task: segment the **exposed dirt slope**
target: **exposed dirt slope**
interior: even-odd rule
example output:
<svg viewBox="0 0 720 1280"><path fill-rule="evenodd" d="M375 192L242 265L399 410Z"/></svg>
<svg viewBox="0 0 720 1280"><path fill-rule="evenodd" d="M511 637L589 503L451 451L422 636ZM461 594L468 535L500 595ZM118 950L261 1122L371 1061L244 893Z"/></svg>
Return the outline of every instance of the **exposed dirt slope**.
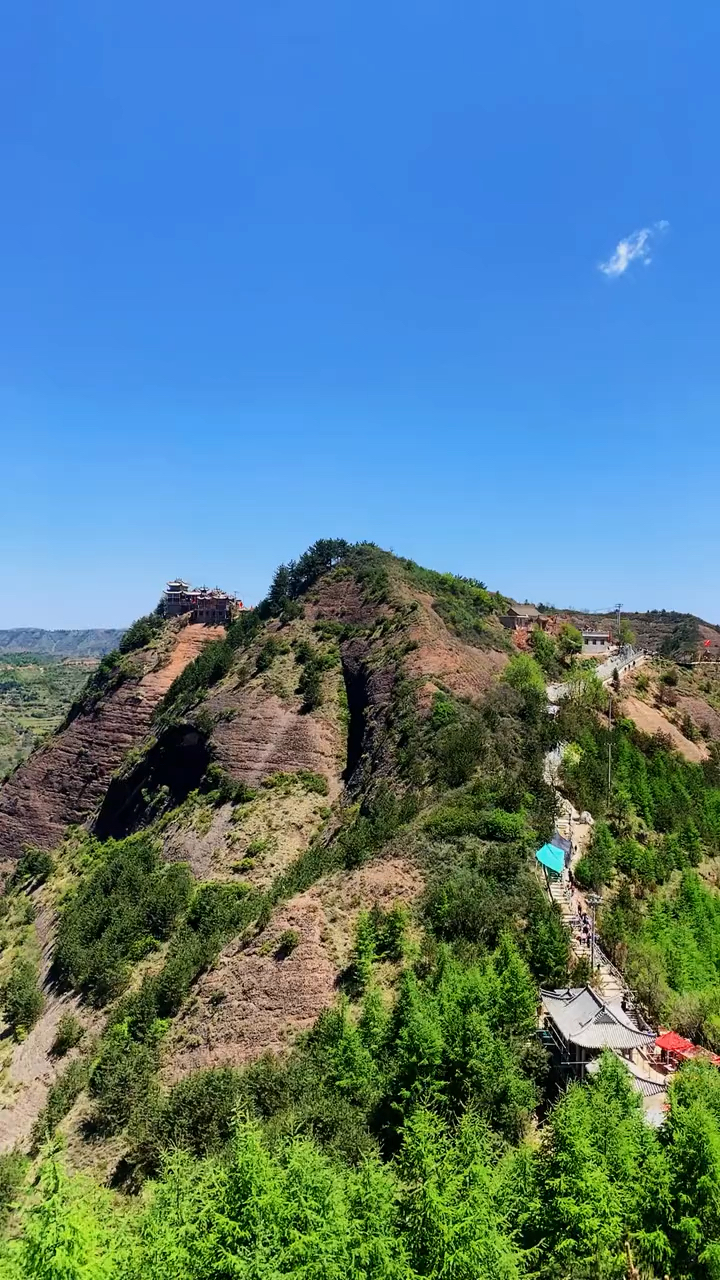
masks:
<svg viewBox="0 0 720 1280"><path fill-rule="evenodd" d="M188 862L195 877L201 881L214 880L243 881L266 889L309 844L310 840L322 827L328 811L325 798L300 786L289 786L280 788L260 789L255 799L241 806L224 805L211 810L201 805L188 814L181 811L162 831L164 857L169 861Z"/></svg>
<svg viewBox="0 0 720 1280"><path fill-rule="evenodd" d="M235 780L255 786L270 774L306 770L325 776L335 793L339 790L338 747L342 748L331 720L325 715L301 714L301 697L294 697L289 705L259 683L238 691L224 691L208 701L207 707L211 716L233 711L232 719L221 720L213 732L212 739L217 760Z"/></svg>
<svg viewBox="0 0 720 1280"><path fill-rule="evenodd" d="M287 1047L295 1035L311 1027L320 1012L335 1001L339 976L349 961L353 924L360 910L377 902L387 909L397 901L412 902L423 885L418 870L401 858L397 857L329 877L280 907L268 928L248 947L236 941L226 947L214 969L199 981L195 994L173 1029L166 1053L165 1079L173 1081L200 1067L243 1064L269 1050L277 1052ZM299 935L299 944L283 959L276 953L280 935L291 928Z"/></svg>
<svg viewBox="0 0 720 1280"><path fill-rule="evenodd" d="M708 751L704 744L694 742L684 736L676 726L658 709L631 695L623 698L623 714L633 720L639 729L648 734L661 733L669 737L676 748L686 759L693 763L699 763L708 757Z"/></svg>
<svg viewBox="0 0 720 1280"><path fill-rule="evenodd" d="M102 800L113 772L118 768L128 750L139 744L147 733L154 708L175 677L209 640L222 633L221 628L187 626L169 635L169 655L161 649L145 649L132 656L134 674L87 713L78 715L69 725L29 758L0 789L0 869L19 857L26 843L49 849L57 845L67 825L85 822Z"/></svg>
<svg viewBox="0 0 720 1280"><path fill-rule="evenodd" d="M623 679L623 685L627 684L627 692L641 702L657 711L680 732L685 740L689 738L698 744L702 740L709 743L720 740L720 674L714 664L701 667L683 667L652 664L643 668L640 672L630 671ZM668 687L662 677L671 672L676 683Z"/></svg>
<svg viewBox="0 0 720 1280"><path fill-rule="evenodd" d="M509 654L502 650L478 648L464 643L448 629L432 607L432 597L416 591L412 596L420 606L414 623L410 628L410 639L419 647L408 655L407 666L411 676L427 679L426 694L441 686L462 698L479 699L497 678L509 659Z"/></svg>
<svg viewBox="0 0 720 1280"><path fill-rule="evenodd" d="M17 1145L25 1149L35 1120L45 1104L49 1088L59 1073L77 1054L74 1050L60 1060L50 1054L62 1014L73 1013L89 1030L98 1020L81 1005L79 997L71 993L59 994L49 982L55 921L54 913L42 903L42 891L35 899L38 910L35 923L41 952L40 980L45 1000L43 1012L22 1043L14 1046L7 1074L0 1095L0 1152L10 1151Z"/></svg>
<svg viewBox="0 0 720 1280"><path fill-rule="evenodd" d="M716 708L711 706L702 698L691 695L678 695L676 708L679 715L683 717L688 716L695 727L711 740L720 741L720 713Z"/></svg>

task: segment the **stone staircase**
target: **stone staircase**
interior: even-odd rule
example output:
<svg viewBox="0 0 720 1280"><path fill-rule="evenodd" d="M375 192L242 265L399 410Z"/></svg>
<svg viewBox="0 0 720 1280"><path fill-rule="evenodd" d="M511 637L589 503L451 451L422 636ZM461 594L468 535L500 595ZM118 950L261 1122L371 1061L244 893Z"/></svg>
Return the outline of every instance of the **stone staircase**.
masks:
<svg viewBox="0 0 720 1280"><path fill-rule="evenodd" d="M606 956L596 941L595 948L595 974L593 985L608 1003L619 1003L631 994L619 972ZM575 917L572 894L569 886L561 881L555 881L550 886L550 898L559 908L563 924L573 933L572 948L576 955L590 958L588 949L581 944L573 927L572 922Z"/></svg>
<svg viewBox="0 0 720 1280"><path fill-rule="evenodd" d="M561 745L545 756L545 779L556 791L558 803L556 826L559 834L569 839L573 847L572 865L574 866L585 851L590 840L594 823L591 815L578 812L568 798L559 793L559 770L563 749ZM631 1007L634 1002L632 994L620 973L598 945L596 938L594 953L595 972L591 983L604 1000L611 1004L624 1004ZM576 896L565 879L546 885L552 901L558 905L563 924L570 930L572 951L577 956L590 960L589 948L581 941L577 925ZM636 653L625 655L627 665L635 665L644 658ZM580 894L582 905L585 910L584 896ZM549 701L554 701L549 687Z"/></svg>
<svg viewBox="0 0 720 1280"><path fill-rule="evenodd" d="M562 881L555 881L550 886L550 897L559 907L563 922L570 929L570 922L573 915L573 910L571 896L569 888Z"/></svg>

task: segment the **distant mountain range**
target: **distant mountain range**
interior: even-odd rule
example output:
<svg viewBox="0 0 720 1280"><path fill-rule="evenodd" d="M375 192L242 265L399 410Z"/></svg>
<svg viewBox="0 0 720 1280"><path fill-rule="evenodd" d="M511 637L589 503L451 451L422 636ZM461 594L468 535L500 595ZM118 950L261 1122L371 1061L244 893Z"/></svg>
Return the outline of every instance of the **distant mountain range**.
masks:
<svg viewBox="0 0 720 1280"><path fill-rule="evenodd" d="M116 647L124 633L124 629L50 630L35 628L15 628L0 631L0 654L20 652L60 657L102 657Z"/></svg>

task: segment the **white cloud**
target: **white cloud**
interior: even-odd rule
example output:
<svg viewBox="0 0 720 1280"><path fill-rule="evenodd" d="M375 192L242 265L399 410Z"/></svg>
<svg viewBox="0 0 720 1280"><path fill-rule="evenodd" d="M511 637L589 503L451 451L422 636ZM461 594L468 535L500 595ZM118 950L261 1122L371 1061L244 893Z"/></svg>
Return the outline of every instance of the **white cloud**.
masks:
<svg viewBox="0 0 720 1280"><path fill-rule="evenodd" d="M635 260L641 262L646 266L650 265L652 241L654 237L663 233L668 229L669 223L663 219L650 226L634 232L618 243L614 252L608 260L597 265L598 269L608 277L614 277L621 276Z"/></svg>

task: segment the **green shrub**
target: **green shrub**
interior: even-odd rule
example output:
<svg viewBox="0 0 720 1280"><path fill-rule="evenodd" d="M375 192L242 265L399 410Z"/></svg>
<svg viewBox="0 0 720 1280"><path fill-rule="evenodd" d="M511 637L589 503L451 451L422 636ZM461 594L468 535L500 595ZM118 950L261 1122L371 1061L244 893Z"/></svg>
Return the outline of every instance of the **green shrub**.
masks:
<svg viewBox="0 0 720 1280"><path fill-rule="evenodd" d="M12 880L13 886L21 886L26 884L30 881L34 881L38 884L44 883L53 873L55 866L52 856L46 851L36 848L27 848L18 861Z"/></svg>
<svg viewBox="0 0 720 1280"><path fill-rule="evenodd" d="M124 654L146 646L161 632L164 626L164 619L161 614L154 613L137 619L125 632L118 646L119 652Z"/></svg>
<svg viewBox="0 0 720 1280"><path fill-rule="evenodd" d="M349 826L342 831L335 842L335 849L349 868L359 866L375 851L389 840L417 814L419 805L417 796L410 791L401 796L394 792L388 783L383 781L378 786L374 794L366 801L365 811L360 813Z"/></svg>
<svg viewBox="0 0 720 1280"><path fill-rule="evenodd" d="M592 981L592 975L590 965L590 959L584 955L574 959L570 974L570 982L573 987L579 987L587 985Z"/></svg>
<svg viewBox="0 0 720 1280"><path fill-rule="evenodd" d="M480 944L490 949L496 946L503 931L514 927L535 936L528 938L528 960L532 957L533 947L538 949L538 970L549 962L539 953L556 945L558 940L539 927L546 920L544 896L530 868L525 842L516 842L487 844L474 837L466 837L456 846L434 844L428 852L428 862L433 871L423 898L422 907L425 920L436 938L451 942L459 939Z"/></svg>
<svg viewBox="0 0 720 1280"><path fill-rule="evenodd" d="M591 888L597 890L609 883L613 875L618 855L617 845L606 823L597 823L594 828L588 851L576 863L574 871L575 879L581 888Z"/></svg>
<svg viewBox="0 0 720 1280"><path fill-rule="evenodd" d="M606 712L608 704L608 693L591 664L584 662L573 669L567 683L568 695L575 705ZM617 692L620 688L618 675L617 690L613 681L613 689Z"/></svg>
<svg viewBox="0 0 720 1280"><path fill-rule="evenodd" d="M4 1227L16 1201L25 1176L28 1162L26 1157L17 1150L0 1154L0 1228Z"/></svg>
<svg viewBox="0 0 720 1280"><path fill-rule="evenodd" d="M568 623L564 623L560 629L557 638L557 644L558 650L562 658L568 660L581 653L583 644L582 634L579 629Z"/></svg>
<svg viewBox="0 0 720 1280"><path fill-rule="evenodd" d="M269 838L260 838L259 837L250 841L247 846L246 853L247 857L255 858L266 852L270 846L270 842Z"/></svg>
<svg viewBox="0 0 720 1280"><path fill-rule="evenodd" d="M528 654L519 653L511 658L502 673L501 680L512 688L521 693L532 691L545 695L545 679L542 669L536 660Z"/></svg>
<svg viewBox="0 0 720 1280"><path fill-rule="evenodd" d="M229 803L240 804L245 803L255 795L254 790L248 796L249 789L242 783L237 783L219 763L213 762L208 767L205 773L202 784L202 791L206 794L208 799L219 805Z"/></svg>
<svg viewBox="0 0 720 1280"><path fill-rule="evenodd" d="M300 933L296 930L290 928L283 931L276 941L274 948L274 954L276 959L285 959L295 950L300 943L301 939Z"/></svg>
<svg viewBox="0 0 720 1280"><path fill-rule="evenodd" d="M471 835L490 840L513 841L528 836L525 813L509 813L502 809L487 807L487 799L482 793L462 792L432 810L424 822L426 829L435 836L449 838Z"/></svg>
<svg viewBox="0 0 720 1280"><path fill-rule="evenodd" d="M373 964L377 957L377 943L373 918L368 911L361 911L356 922L354 946L350 966L350 972L352 985L358 993L363 992L371 982Z"/></svg>
<svg viewBox="0 0 720 1280"><path fill-rule="evenodd" d="M49 1089L45 1106L34 1124L31 1137L33 1148L37 1149L40 1145L53 1135L59 1123L70 1111L76 1101L87 1085L89 1076L89 1065L83 1058L76 1058L65 1067L52 1084Z"/></svg>
<svg viewBox="0 0 720 1280"><path fill-rule="evenodd" d="M388 911L384 911L378 904L374 905L370 913L377 953L382 958L397 962L404 957L407 930L409 922L409 912L403 903L397 903Z"/></svg>
<svg viewBox="0 0 720 1280"><path fill-rule="evenodd" d="M480 714L472 708L457 705L444 698L435 702L430 723L431 730L435 730L431 737L430 750L434 763L437 780L446 787L457 787L469 781L487 749L488 739L486 727Z"/></svg>
<svg viewBox="0 0 720 1280"><path fill-rule="evenodd" d="M177 1084L171 1089L166 1103L164 1121L164 1141L166 1145L184 1147L199 1155L220 1151L228 1142L231 1137L240 1094L240 1073L232 1068L226 1067L198 1071Z"/></svg>
<svg viewBox="0 0 720 1280"><path fill-rule="evenodd" d="M73 1014L66 1013L61 1016L50 1052L54 1057L62 1057L79 1044L85 1033L84 1027Z"/></svg>
<svg viewBox="0 0 720 1280"><path fill-rule="evenodd" d="M280 615L280 621L283 626L293 621L303 617L303 608L299 601L286 600L283 605Z"/></svg>
<svg viewBox="0 0 720 1280"><path fill-rule="evenodd" d="M552 679L560 671L558 648L554 638L538 626L531 631L529 641L533 656L547 677Z"/></svg>
<svg viewBox="0 0 720 1280"><path fill-rule="evenodd" d="M126 1125L136 1107L146 1096L153 1080L157 1064L156 1055L151 1047L133 1040L125 1027L121 1025L115 1025L104 1035L99 1055L93 1066L89 1083L89 1091L97 1105L97 1116L101 1126L107 1132L118 1132Z"/></svg>
<svg viewBox="0 0 720 1280"><path fill-rule="evenodd" d="M304 668L298 684L298 692L302 698L302 711L309 712L317 708L322 704L323 698L322 678L320 668L314 664L308 662Z"/></svg>
<svg viewBox="0 0 720 1280"><path fill-rule="evenodd" d="M285 647L276 637L271 636L261 648L258 654L256 665L256 671L261 672L269 669L277 656L282 652Z"/></svg>
<svg viewBox="0 0 720 1280"><path fill-rule="evenodd" d="M44 1006L44 999L38 984L38 968L30 959L20 957L15 961L2 993L2 1005L4 1017L17 1039L21 1038L34 1026L41 1014Z"/></svg>
<svg viewBox="0 0 720 1280"><path fill-rule="evenodd" d="M299 770L297 774L298 779L302 784L305 790L311 793L327 796L329 792L329 784L327 780L323 775L307 770Z"/></svg>
<svg viewBox="0 0 720 1280"><path fill-rule="evenodd" d="M433 730L438 730L456 721L458 717L458 706L454 700L443 693L437 692L435 695L429 723Z"/></svg>
<svg viewBox="0 0 720 1280"><path fill-rule="evenodd" d="M322 673L339 662L339 654L335 648L327 652L322 652L308 641L300 639L295 646L296 661L304 667L298 683L298 692L303 698L302 710L308 712L321 706L323 699Z"/></svg>
<svg viewBox="0 0 720 1280"><path fill-rule="evenodd" d="M102 1005L122 992L127 983L131 967L160 941L168 938L176 922L186 908L192 892L192 875L184 864L163 865L154 842L145 832L118 842L110 840L102 849L100 862L81 883L61 912L55 948L55 966L61 981L84 991L95 1004Z"/></svg>

